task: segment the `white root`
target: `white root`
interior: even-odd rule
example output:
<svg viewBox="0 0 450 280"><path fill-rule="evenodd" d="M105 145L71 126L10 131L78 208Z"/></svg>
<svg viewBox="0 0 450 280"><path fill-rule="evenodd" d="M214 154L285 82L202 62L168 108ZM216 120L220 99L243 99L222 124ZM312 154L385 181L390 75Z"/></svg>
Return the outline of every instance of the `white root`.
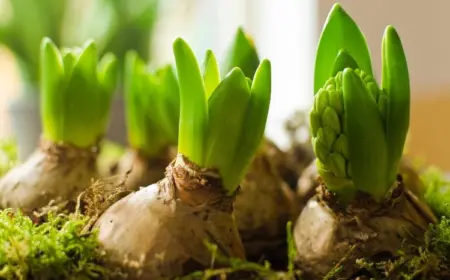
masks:
<svg viewBox="0 0 450 280"><path fill-rule="evenodd" d="M234 220L232 213L234 196L227 197L223 192L218 181L212 176L215 172L205 171L200 171L183 157L179 155L174 163L169 166L166 178L153 185L144 188L121 199L107 210L95 224L99 231L99 239L108 253L109 264L114 266L119 265L126 269L130 274L130 279L159 279L165 277L169 278L183 275L198 269L203 269L211 266L213 258L212 252L203 243L207 241L217 245L220 253L228 257L246 258L244 252Z"/></svg>

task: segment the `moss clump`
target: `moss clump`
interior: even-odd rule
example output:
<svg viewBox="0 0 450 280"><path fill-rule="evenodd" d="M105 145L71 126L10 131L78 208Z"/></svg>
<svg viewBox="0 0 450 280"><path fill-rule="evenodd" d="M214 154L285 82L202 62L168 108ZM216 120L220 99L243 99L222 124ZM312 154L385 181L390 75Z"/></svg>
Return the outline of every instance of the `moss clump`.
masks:
<svg viewBox="0 0 450 280"><path fill-rule="evenodd" d="M420 177L426 187L424 198L430 207L437 216L443 216L450 217L450 181L443 175L442 171L437 168L432 166L428 168L422 173Z"/></svg>
<svg viewBox="0 0 450 280"><path fill-rule="evenodd" d="M0 212L0 279L37 279L41 280L60 279L108 279L111 273L101 265L104 253L100 248L95 232L83 231L89 218L77 214L65 215L61 214L57 215L49 214L46 222L38 225L29 218L17 212L7 209Z"/></svg>
<svg viewBox="0 0 450 280"><path fill-rule="evenodd" d="M373 262L368 262L362 259L356 261L363 270L364 275L370 275L371 279L385 279L400 280L425 279L429 280L450 279L450 218L442 217L441 222L435 225L430 225L430 229L425 234L425 244L421 246L414 246L405 244L400 253L400 257L396 259L392 259L387 261Z"/></svg>

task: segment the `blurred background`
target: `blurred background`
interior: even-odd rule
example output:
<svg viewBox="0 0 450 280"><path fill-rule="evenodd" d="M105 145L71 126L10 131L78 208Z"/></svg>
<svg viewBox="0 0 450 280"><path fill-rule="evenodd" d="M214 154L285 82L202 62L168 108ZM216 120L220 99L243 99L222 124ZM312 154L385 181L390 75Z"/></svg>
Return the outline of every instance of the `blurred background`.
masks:
<svg viewBox="0 0 450 280"><path fill-rule="evenodd" d="M120 57L129 49L135 49L153 66L173 61L172 42L179 35L189 42L200 58L208 47L220 55L231 41L238 26L242 26L254 39L261 57L270 58L273 66L273 94L266 134L284 149L290 142L284 128L284 122L296 111L308 110L312 103L312 86L315 49L322 26L334 1L326 0L158 0L0 0L0 138L17 136L20 145L34 147L39 130L38 96L38 59L40 39L44 36L49 36L60 46L70 47L81 44L91 38L96 41L101 52L112 51ZM411 126L407 149L407 154L450 172L450 130L446 126L450 121L450 35L445 32L450 24L448 13L450 1L436 0L432 3L416 0L391 0L363 1L339 1L360 26L365 34L371 51L376 73L379 79L381 59L380 54L381 39L385 26L391 24L396 27L401 36L409 63L412 87L412 107ZM120 119L122 102L119 88L109 138L122 143L125 137L123 120Z"/></svg>

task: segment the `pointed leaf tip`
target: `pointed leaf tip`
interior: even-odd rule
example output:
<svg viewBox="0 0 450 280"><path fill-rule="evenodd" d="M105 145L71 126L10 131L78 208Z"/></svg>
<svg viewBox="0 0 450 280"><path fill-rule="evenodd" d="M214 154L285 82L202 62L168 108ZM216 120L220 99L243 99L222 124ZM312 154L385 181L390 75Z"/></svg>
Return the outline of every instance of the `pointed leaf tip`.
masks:
<svg viewBox="0 0 450 280"><path fill-rule="evenodd" d="M234 67L240 67L247 77L253 77L256 69L260 62L257 50L252 37L247 33L240 26L234 35L233 41L227 49L223 64L221 64L221 70L222 74L226 74Z"/></svg>
<svg viewBox="0 0 450 280"><path fill-rule="evenodd" d="M83 49L95 47L96 49L96 44L94 40L93 39L89 39L86 41L85 42L82 47Z"/></svg>
<svg viewBox="0 0 450 280"><path fill-rule="evenodd" d="M41 49L45 49L46 48L50 45L54 45L53 41L48 37L44 37L41 41Z"/></svg>
<svg viewBox="0 0 450 280"><path fill-rule="evenodd" d="M208 99L209 97L220 82L220 73L218 63L216 58L212 50L208 49L206 52L205 58L203 64L203 78L205 86L207 97Z"/></svg>
<svg viewBox="0 0 450 280"><path fill-rule="evenodd" d="M253 90L260 91L262 90L267 91L271 91L271 64L270 60L266 59L263 59L256 71L253 79L252 88L252 92Z"/></svg>
<svg viewBox="0 0 450 280"><path fill-rule="evenodd" d="M339 3L335 3L330 10L327 17L325 25L326 27L326 23L332 19L334 17L338 16L339 14L346 15L347 15L346 11L343 8Z"/></svg>
<svg viewBox="0 0 450 280"><path fill-rule="evenodd" d="M395 28L393 27L395 26L389 25L387 26L386 27L384 32L384 36L393 35L399 37L397 32Z"/></svg>
<svg viewBox="0 0 450 280"><path fill-rule="evenodd" d="M190 50L190 46L189 45L185 40L180 37L176 38L173 44L173 50L176 56L176 53L182 53L182 51L188 49Z"/></svg>
<svg viewBox="0 0 450 280"><path fill-rule="evenodd" d="M344 12L345 14L345 10L343 8L340 4L341 3L334 3L330 11L330 15L333 14L335 14L340 12Z"/></svg>
<svg viewBox="0 0 450 280"><path fill-rule="evenodd" d="M342 71L346 68L356 69L359 68L358 65L351 55L349 54L347 50L343 49L341 49L338 54L334 62L333 69L331 73L331 76L335 76L338 72Z"/></svg>
<svg viewBox="0 0 450 280"><path fill-rule="evenodd" d="M364 35L356 23L345 11L340 5L336 4L332 7L321 33L316 53L314 75L314 93L315 95L330 77L337 54L341 49L345 49L357 63L360 69L369 75L373 75L370 53Z"/></svg>
<svg viewBox="0 0 450 280"><path fill-rule="evenodd" d="M235 67L227 74L226 78L235 83L239 83L243 88L248 88L248 83L246 79L246 77L243 71L239 67Z"/></svg>

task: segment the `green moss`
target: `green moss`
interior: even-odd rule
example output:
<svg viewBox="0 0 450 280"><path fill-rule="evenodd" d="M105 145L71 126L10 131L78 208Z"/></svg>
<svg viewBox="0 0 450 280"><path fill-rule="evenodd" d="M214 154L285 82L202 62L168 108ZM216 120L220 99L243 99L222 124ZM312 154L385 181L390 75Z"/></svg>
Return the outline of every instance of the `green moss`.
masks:
<svg viewBox="0 0 450 280"><path fill-rule="evenodd" d="M429 230L425 234L425 242L423 246L415 246L405 244L403 249L399 252L400 256L396 259L378 262L371 262L361 259L357 261L363 270L374 279L387 279L400 280L425 279L429 280L446 279L450 279L450 218L442 217L441 221L435 225L431 225Z"/></svg>
<svg viewBox="0 0 450 280"><path fill-rule="evenodd" d="M442 171L435 167L428 167L421 175L421 179L424 183L426 187L424 198L430 207L437 216L443 216L450 217L450 180L446 179Z"/></svg>
<svg viewBox="0 0 450 280"><path fill-rule="evenodd" d="M77 214L63 215L57 215L49 214L47 222L39 225L34 223L31 219L18 212L14 212L10 210L2 210L0 214L0 279L37 279L41 280L60 279L107 279L111 273L101 265L104 253L100 248L96 233L83 230L89 218Z"/></svg>

